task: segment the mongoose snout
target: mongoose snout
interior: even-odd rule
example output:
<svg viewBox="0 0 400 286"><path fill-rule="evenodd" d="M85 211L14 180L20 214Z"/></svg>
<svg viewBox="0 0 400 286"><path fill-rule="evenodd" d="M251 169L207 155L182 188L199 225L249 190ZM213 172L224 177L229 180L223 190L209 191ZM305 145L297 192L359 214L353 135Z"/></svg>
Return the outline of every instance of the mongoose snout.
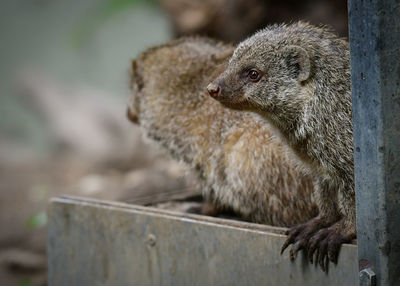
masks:
<svg viewBox="0 0 400 286"><path fill-rule="evenodd" d="M207 86L207 90L210 96L214 98L217 98L220 94L221 89L219 85L215 83L211 83Z"/></svg>
<svg viewBox="0 0 400 286"><path fill-rule="evenodd" d="M217 100L227 106L231 108L240 110L247 106L248 104L244 96L242 96L242 87L240 86L236 88L236 84L230 81L226 81L224 77L224 72L221 75L207 86L208 93L212 98ZM234 87L234 89L231 88Z"/></svg>

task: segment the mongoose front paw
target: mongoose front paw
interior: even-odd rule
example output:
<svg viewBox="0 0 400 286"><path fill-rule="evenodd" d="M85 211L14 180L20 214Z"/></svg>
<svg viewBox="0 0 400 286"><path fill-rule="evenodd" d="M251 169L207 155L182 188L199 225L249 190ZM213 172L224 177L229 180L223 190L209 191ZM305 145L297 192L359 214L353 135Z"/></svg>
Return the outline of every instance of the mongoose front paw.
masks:
<svg viewBox="0 0 400 286"><path fill-rule="evenodd" d="M331 223L317 216L309 221L307 222L293 227L289 230L287 232L288 237L283 245L281 251L282 255L284 251L290 244L294 244L293 245L290 251L290 259L293 261L297 256L298 251L303 250L301 249L307 250L309 243L310 238L319 230L324 228L330 225Z"/></svg>
<svg viewBox="0 0 400 286"><path fill-rule="evenodd" d="M337 260L341 245L341 244L349 242L356 237L355 231L350 228L346 227L345 220L341 219L330 227L319 230L318 232L309 239L308 247L308 257L311 263L313 263L315 252L315 262L318 263L323 271L327 271L329 261L337 264Z"/></svg>

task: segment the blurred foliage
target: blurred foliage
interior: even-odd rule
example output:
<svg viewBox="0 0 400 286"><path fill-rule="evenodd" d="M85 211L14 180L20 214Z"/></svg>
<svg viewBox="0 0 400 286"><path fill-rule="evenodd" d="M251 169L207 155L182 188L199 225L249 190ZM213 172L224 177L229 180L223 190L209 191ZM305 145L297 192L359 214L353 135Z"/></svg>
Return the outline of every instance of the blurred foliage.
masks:
<svg viewBox="0 0 400 286"><path fill-rule="evenodd" d="M46 225L47 221L47 215L45 211L41 211L41 212L35 214L28 218L27 222L27 226L31 229L37 229L42 227Z"/></svg>
<svg viewBox="0 0 400 286"><path fill-rule="evenodd" d="M42 202L46 201L48 197L50 192L49 187L43 184L34 184L30 190L31 197L34 202Z"/></svg>
<svg viewBox="0 0 400 286"><path fill-rule="evenodd" d="M103 12L104 10L102 17L104 21L112 17L113 15L118 13L122 11L131 6L133 6L139 4L149 4L153 5L157 2L154 0L108 0L103 7Z"/></svg>
<svg viewBox="0 0 400 286"><path fill-rule="evenodd" d="M28 279L24 279L20 281L19 286L32 286L32 284Z"/></svg>
<svg viewBox="0 0 400 286"><path fill-rule="evenodd" d="M45 0L33 1L19 1L7 0L0 10L0 19L4 25L0 25L0 31L2 35L0 77L0 156L12 161L24 160L29 157L51 154L61 146L52 124L51 112L45 112L51 108L51 102L55 102L50 94L66 98L87 90L91 93L107 96L117 104L122 104L129 93L128 74L129 60L147 47L169 40L171 36L166 16L160 8L157 0L98 0L64 1ZM49 96L45 104L41 100L48 91Z"/></svg>
<svg viewBox="0 0 400 286"><path fill-rule="evenodd" d="M139 5L154 5L158 2L155 0L108 0L99 2L93 9L89 11L87 16L80 22L77 25L73 32L72 38L73 44L78 47L84 44L85 40L95 31L98 26L106 22L111 18L127 9L132 8Z"/></svg>

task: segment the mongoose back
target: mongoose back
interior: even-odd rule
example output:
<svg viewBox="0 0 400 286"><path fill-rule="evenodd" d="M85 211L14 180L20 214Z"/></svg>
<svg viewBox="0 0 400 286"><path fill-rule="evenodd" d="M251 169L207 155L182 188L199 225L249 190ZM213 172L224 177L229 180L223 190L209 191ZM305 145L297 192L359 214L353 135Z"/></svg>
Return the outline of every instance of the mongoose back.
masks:
<svg viewBox="0 0 400 286"><path fill-rule="evenodd" d="M238 45L224 72L208 86L210 95L224 104L232 108L248 110L258 113L279 129L283 138L294 151L303 167L317 179L316 198L320 211L318 216L307 222L293 228L288 232L289 236L282 248L282 253L288 245L293 244L290 257L294 259L300 249L308 249L309 259L313 261L314 252L318 249L316 258L324 271L327 267L329 260L336 262L341 243L350 241L356 237L355 218L355 200L353 170L353 142L349 54L348 43L336 36L327 29L315 27L306 23L299 22L291 25L276 25L265 28Z"/></svg>
<svg viewBox="0 0 400 286"><path fill-rule="evenodd" d="M301 175L289 160L286 147L274 134L270 125L264 123L251 113L239 113L223 106L209 97L206 88L214 71L220 70L218 74L222 71L233 51L232 47L204 38L186 38L173 41L167 44L149 49L132 62L132 100L127 114L130 119L139 123L146 138L163 148L176 159L184 162L190 169L196 173L202 182L205 196L213 198L218 205L229 207L250 221L280 226L290 226L307 220L316 215L318 211L312 197L313 185L309 177Z"/></svg>

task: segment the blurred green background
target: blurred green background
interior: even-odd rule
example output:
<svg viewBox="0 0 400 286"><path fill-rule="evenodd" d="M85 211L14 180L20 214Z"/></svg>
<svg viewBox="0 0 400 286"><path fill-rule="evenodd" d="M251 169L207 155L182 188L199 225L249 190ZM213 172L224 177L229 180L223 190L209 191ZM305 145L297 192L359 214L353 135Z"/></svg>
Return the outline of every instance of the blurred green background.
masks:
<svg viewBox="0 0 400 286"><path fill-rule="evenodd" d="M53 142L42 118L25 104L18 95L24 91L20 84L21 74L32 73L41 75L63 85L86 86L103 91L121 101L126 102L129 95L129 60L136 56L138 52L152 45L163 42L171 38L169 26L165 16L154 1L138 0L88 0L74 1L52 0L2 0L0 12L0 63L0 137L2 141L32 146L37 150L46 150Z"/></svg>

